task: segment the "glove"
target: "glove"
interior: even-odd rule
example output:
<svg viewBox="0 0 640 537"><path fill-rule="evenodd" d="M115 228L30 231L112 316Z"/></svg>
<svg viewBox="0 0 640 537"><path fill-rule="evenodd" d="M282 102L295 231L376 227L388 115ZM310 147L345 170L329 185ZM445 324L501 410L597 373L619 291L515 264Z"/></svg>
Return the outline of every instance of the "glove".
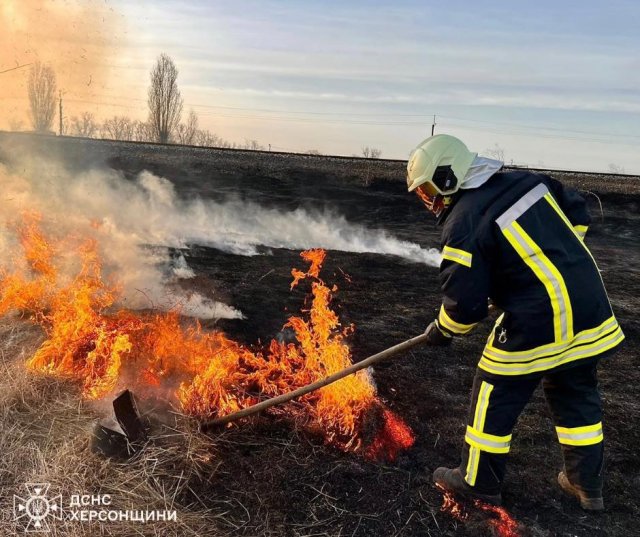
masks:
<svg viewBox="0 0 640 537"><path fill-rule="evenodd" d="M450 345L452 340L453 340L453 336L445 330L441 329L436 320L430 323L425 331L426 336L427 334L426 344L434 346L446 346Z"/></svg>

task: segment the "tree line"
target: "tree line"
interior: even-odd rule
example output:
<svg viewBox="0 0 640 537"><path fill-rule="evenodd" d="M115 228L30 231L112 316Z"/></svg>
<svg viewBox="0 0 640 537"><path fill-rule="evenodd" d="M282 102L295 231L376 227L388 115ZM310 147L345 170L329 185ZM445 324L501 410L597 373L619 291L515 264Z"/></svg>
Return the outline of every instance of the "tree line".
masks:
<svg viewBox="0 0 640 537"><path fill-rule="evenodd" d="M99 122L91 112L84 112L77 116L73 116L60 122L60 134L83 137L130 141L170 143L201 146L261 150L267 149L255 139L245 139L243 143L231 142L206 129L200 129L197 115L191 108L183 122L183 112L184 102L177 82L179 71L171 58L163 53L158 58L150 73L150 82L147 94L148 117L146 121L135 120L123 115L117 115ZM27 86L28 90L30 117L34 131L44 133L52 133L56 109L56 75L51 66L36 62L31 69ZM367 146L362 148L362 156L366 158L380 158L381 150ZM21 122L10 121L11 130L21 130ZM321 155L317 150L311 149L306 152L312 155Z"/></svg>

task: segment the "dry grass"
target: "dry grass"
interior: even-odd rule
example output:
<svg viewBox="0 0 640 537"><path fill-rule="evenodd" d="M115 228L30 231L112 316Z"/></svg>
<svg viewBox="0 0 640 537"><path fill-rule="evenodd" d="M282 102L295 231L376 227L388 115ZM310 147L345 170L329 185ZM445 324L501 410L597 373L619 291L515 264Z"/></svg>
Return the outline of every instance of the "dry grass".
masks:
<svg viewBox="0 0 640 537"><path fill-rule="evenodd" d="M51 524L51 535L79 536L108 535L121 536L146 535L216 535L217 515L198 502L197 495L189 485L215 471L211 440L196 432L192 424L176 415L172 425L163 427L137 456L127 462L116 462L92 453L90 443L93 426L99 415L91 405L81 401L77 387L67 382L33 375L24 369L25 358L35 350L42 340L41 330L17 318L0 320L0 462L0 487L3 493L0 499L0 535L13 535L16 529L12 514L14 494L26 496L25 482L42 482L51 483L50 494L63 494L63 504L68 506L71 494L110 494L113 509L156 510L177 510L177 522L116 522L106 523L63 520Z"/></svg>

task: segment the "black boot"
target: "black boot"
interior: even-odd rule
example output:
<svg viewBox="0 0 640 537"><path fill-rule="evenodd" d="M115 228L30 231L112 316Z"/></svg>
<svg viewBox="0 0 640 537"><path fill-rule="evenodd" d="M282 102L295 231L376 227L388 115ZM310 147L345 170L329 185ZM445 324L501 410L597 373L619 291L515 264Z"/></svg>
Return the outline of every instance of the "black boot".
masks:
<svg viewBox="0 0 640 537"><path fill-rule="evenodd" d="M587 491L571 483L568 478L565 472L561 471L558 476L558 482L563 491L568 494L576 497L579 501L582 509L590 511L600 511L604 510L604 504L601 490L593 491Z"/></svg>
<svg viewBox="0 0 640 537"><path fill-rule="evenodd" d="M477 499L493 505L501 505L502 498L500 493L494 494L489 494L481 492L470 486L466 483L459 468L452 469L441 467L435 470L433 474L434 483L440 486L447 491L454 493L465 499Z"/></svg>

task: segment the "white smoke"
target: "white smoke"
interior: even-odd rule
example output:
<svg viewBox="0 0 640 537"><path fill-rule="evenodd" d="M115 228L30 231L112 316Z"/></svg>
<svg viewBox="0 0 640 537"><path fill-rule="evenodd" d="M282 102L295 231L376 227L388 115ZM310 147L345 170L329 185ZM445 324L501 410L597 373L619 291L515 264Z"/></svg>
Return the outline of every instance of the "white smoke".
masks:
<svg viewBox="0 0 640 537"><path fill-rule="evenodd" d="M195 275L182 255L172 260L166 248L184 248L193 243L215 247L224 251L242 255L257 255L259 246L278 248L305 249L314 247L355 252L366 252L396 255L412 261L437 266L441 258L436 249L424 249L414 243L398 240L385 232L350 223L344 217L327 213L312 214L302 209L285 212L238 200L219 202L199 198L181 199L170 181L147 172L141 172L134 181L127 180L118 172L97 170L73 174L52 162L30 161L17 173L0 166L0 268L9 268L16 245L11 243L5 224L18 219L23 210L39 211L60 237L71 232L98 238L107 273L114 274L123 286L126 305L132 308L150 307L164 309L179 306L184 314L207 318L241 318L241 313L229 306L195 293L184 295L169 283Z"/></svg>
<svg viewBox="0 0 640 537"><path fill-rule="evenodd" d="M114 277L123 288L122 305L132 309L151 308L165 311L177 309L181 314L204 319L243 318L242 313L230 306L195 292L184 292L174 285L178 280L196 276L182 255L172 260L167 248L181 244L161 231L163 214L170 209L162 203L161 193L150 194L141 184L126 181L120 174L94 171L82 174L71 174L57 165L33 161L23 166L19 173L11 172L0 164L0 270L10 271L26 261L16 256L20 249L10 224L21 221L23 211L38 212L42 217L42 224L47 234L59 239L69 236L96 238L106 277ZM64 252L64 264L71 275L79 263L72 251Z"/></svg>
<svg viewBox="0 0 640 537"><path fill-rule="evenodd" d="M237 200L218 202L202 199L182 200L176 195L173 184L169 181L145 171L138 176L137 182L147 195L147 206L151 213L148 222L154 216L162 222L162 226L156 226L149 232L156 234L158 242L184 246L188 243L194 243L211 246L227 252L249 256L258 254L258 246L294 249L322 248L352 252L364 252L395 255L408 260L439 267L440 253L435 249L424 249L415 243L396 239L383 230L371 229L349 222L342 216L326 212L313 214L303 209L285 212L275 209L269 209L254 203Z"/></svg>

